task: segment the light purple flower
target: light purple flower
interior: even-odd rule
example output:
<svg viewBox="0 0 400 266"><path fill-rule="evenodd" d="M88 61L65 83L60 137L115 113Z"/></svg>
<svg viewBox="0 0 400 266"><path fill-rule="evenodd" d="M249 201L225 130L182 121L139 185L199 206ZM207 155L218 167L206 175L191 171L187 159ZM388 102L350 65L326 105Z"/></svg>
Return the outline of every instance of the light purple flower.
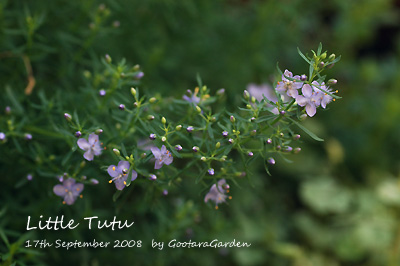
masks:
<svg viewBox="0 0 400 266"><path fill-rule="evenodd" d="M143 78L144 74L141 70L139 73L138 71L137 75L136 73L134 77L137 79L139 79Z"/></svg>
<svg viewBox="0 0 400 266"><path fill-rule="evenodd" d="M31 134L27 133L24 135L25 140L32 140L32 138L33 138Z"/></svg>
<svg viewBox="0 0 400 266"><path fill-rule="evenodd" d="M210 175L214 175L215 173L214 169L213 168L209 168L211 169L208 169L208 174Z"/></svg>
<svg viewBox="0 0 400 266"><path fill-rule="evenodd" d="M6 139L6 135L2 132L0 132L0 141L4 141Z"/></svg>
<svg viewBox="0 0 400 266"><path fill-rule="evenodd" d="M98 156L100 155L102 151L101 149L101 145L99 141L99 136L93 133L89 135L88 140L88 142L86 139L82 138L78 139L77 143L80 149L81 149L85 151L84 156L85 159L89 161L93 161L94 155Z"/></svg>
<svg viewBox="0 0 400 266"><path fill-rule="evenodd" d="M315 92L312 87L308 84L305 84L302 89L302 91L303 95L299 95L296 97L296 101L299 106L306 107L306 111L307 115L311 117L315 115L316 111L316 108L320 105L321 97L320 92Z"/></svg>
<svg viewBox="0 0 400 266"><path fill-rule="evenodd" d="M193 93L189 90L187 90L187 92L189 95L190 96L184 95L183 94L183 98L184 100L190 102L188 103L192 103L196 105L200 102L201 99L197 95L199 91L199 90L200 89L196 88Z"/></svg>
<svg viewBox="0 0 400 266"><path fill-rule="evenodd" d="M249 153L247 154L249 157L253 157L254 153L253 155L253 152L249 151L251 152L247 152Z"/></svg>
<svg viewBox="0 0 400 266"><path fill-rule="evenodd" d="M159 169L164 165L162 164L168 165L172 163L173 161L173 157L171 153L166 149L165 145L162 145L161 149L160 149L156 147L152 147L151 150L156 160L154 169Z"/></svg>
<svg viewBox="0 0 400 266"><path fill-rule="evenodd" d="M229 133L227 131L223 131L222 134L223 137L227 137Z"/></svg>
<svg viewBox="0 0 400 266"><path fill-rule="evenodd" d="M312 82L313 88L316 94L320 99L320 103L321 107L325 109L327 104L331 102L333 99L333 97L326 93L327 92L332 93L333 93L333 91L327 87L326 87L324 82L323 81L320 85L317 81L314 81ZM323 91L321 90L325 90Z"/></svg>
<svg viewBox="0 0 400 266"><path fill-rule="evenodd" d="M187 132L191 133L194 129L194 127L192 126L188 126L186 130L187 130Z"/></svg>
<svg viewBox="0 0 400 266"><path fill-rule="evenodd" d="M75 137L79 138L79 137L83 136L82 135L81 131L76 131L75 133Z"/></svg>
<svg viewBox="0 0 400 266"><path fill-rule="evenodd" d="M274 158L271 157L267 159L267 162L272 165L276 164L275 163L275 162Z"/></svg>
<svg viewBox="0 0 400 266"><path fill-rule="evenodd" d="M247 91L249 92L250 96L255 97L255 99L259 102L260 102L264 99L263 96L264 96L270 101L274 103L278 102L278 98L275 93L272 87L267 84L265 84L257 85L252 83L247 85ZM276 114L280 113L276 107L271 110L272 113ZM272 105L268 103L266 104L268 107L272 107Z"/></svg>
<svg viewBox="0 0 400 266"><path fill-rule="evenodd" d="M282 81L278 82L276 89L277 92L283 95L288 95L289 97L296 98L297 95L298 97L298 89L299 89L303 86L303 82L293 81L290 80L285 77L287 77L298 80L300 80L300 76L296 75L297 76L293 76L292 72L285 70L284 74L282 76Z"/></svg>
<svg viewBox="0 0 400 266"><path fill-rule="evenodd" d="M113 178L108 182L110 183L114 182L115 185L118 190L123 190L126 185L126 181L129 175L130 162L121 160L120 162L119 160L118 166L112 165L109 166L107 170L108 174ZM132 176L131 181L134 181L137 177L137 172L133 170L132 171Z"/></svg>
<svg viewBox="0 0 400 266"><path fill-rule="evenodd" d="M149 135L149 139L151 140L155 140L156 138L156 134L152 133Z"/></svg>
<svg viewBox="0 0 400 266"><path fill-rule="evenodd" d="M64 180L62 185L60 184L54 186L53 188L53 192L58 196L63 197L64 201L63 200L63 204L72 205L80 194L81 194L85 186L81 183L76 183L75 179L71 178L67 178L69 179Z"/></svg>
<svg viewBox="0 0 400 266"><path fill-rule="evenodd" d="M181 145L175 145L175 149L178 151L181 151L183 149Z"/></svg>
<svg viewBox="0 0 400 266"><path fill-rule="evenodd" d="M103 89L102 88L99 92L100 97L101 96L105 96L106 95L106 91Z"/></svg>
<svg viewBox="0 0 400 266"><path fill-rule="evenodd" d="M208 200L214 201L216 205L216 209L218 209L218 204L225 202L228 197L226 194L228 192L229 186L228 184L227 186L225 179L220 179L217 184L213 184L209 191L206 195L204 199L205 202L208 202Z"/></svg>
<svg viewBox="0 0 400 266"><path fill-rule="evenodd" d="M149 177L149 179L153 181L157 180L157 176L154 174L150 174Z"/></svg>

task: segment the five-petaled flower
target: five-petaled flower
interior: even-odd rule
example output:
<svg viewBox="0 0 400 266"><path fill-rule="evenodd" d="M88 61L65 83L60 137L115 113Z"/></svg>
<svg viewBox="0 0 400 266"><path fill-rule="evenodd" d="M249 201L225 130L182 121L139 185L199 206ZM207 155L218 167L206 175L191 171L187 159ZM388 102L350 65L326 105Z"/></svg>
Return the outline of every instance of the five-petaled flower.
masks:
<svg viewBox="0 0 400 266"><path fill-rule="evenodd" d="M160 149L156 147L152 147L151 150L156 160L154 169L159 169L164 165L162 164L168 165L172 163L173 161L173 157L171 153L166 149L165 145L162 145L161 149Z"/></svg>
<svg viewBox="0 0 400 266"><path fill-rule="evenodd" d="M305 84L302 89L302 94L304 95L299 95L296 97L296 101L299 106L306 107L306 111L307 115L311 117L315 115L316 111L316 108L320 105L321 101L321 98L320 91L317 92L313 90L313 89L309 84Z"/></svg>
<svg viewBox="0 0 400 266"><path fill-rule="evenodd" d="M77 143L80 149L84 150L85 151L84 156L85 160L92 161L95 155L97 156L101 154L101 145L99 142L99 136L93 133L89 135L88 140L88 142L86 139L82 138L78 139Z"/></svg>
<svg viewBox="0 0 400 266"><path fill-rule="evenodd" d="M76 183L74 178L69 178L65 180L64 180L62 185L60 184L56 185L53 187L53 191L56 195L64 198L63 204L72 205L80 194L81 194L85 186L81 183Z"/></svg>
<svg viewBox="0 0 400 266"><path fill-rule="evenodd" d="M127 161L120 160L122 161L119 161L118 166L112 165L109 166L107 170L109 175L113 178L108 182L110 183L114 182L115 185L118 190L123 190L126 185L126 181L129 175L128 172L130 167L130 163ZM137 177L137 172L133 170L132 171L132 176L131 181L134 181Z"/></svg>
<svg viewBox="0 0 400 266"><path fill-rule="evenodd" d="M211 200L215 202L216 206L215 208L218 209L218 204L225 202L227 198L231 199L231 196L228 197L225 193L229 192L229 186L226 182L225 179L220 179L217 184L213 184L209 191L206 195L204 199L205 203L206 202L209 200Z"/></svg>
<svg viewBox="0 0 400 266"><path fill-rule="evenodd" d="M292 72L285 70L284 74L282 76L282 81L278 82L276 89L277 92L283 95L286 95L295 99L297 95L298 97L298 89L302 88L303 82L290 80L285 77L288 77L295 80L300 80L300 76L296 75L297 76L293 76Z"/></svg>

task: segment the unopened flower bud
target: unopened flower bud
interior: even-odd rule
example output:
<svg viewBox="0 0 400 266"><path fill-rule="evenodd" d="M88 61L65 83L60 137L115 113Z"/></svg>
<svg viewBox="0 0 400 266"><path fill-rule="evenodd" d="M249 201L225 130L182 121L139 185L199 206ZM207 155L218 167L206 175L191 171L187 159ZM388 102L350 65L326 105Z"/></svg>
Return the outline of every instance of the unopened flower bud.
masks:
<svg viewBox="0 0 400 266"><path fill-rule="evenodd" d="M248 100L250 97L250 95L248 91L246 90L244 90L243 96L245 100Z"/></svg>
<svg viewBox="0 0 400 266"><path fill-rule="evenodd" d="M213 168L209 168L211 169L208 169L208 174L210 175L214 175L215 173Z"/></svg>
<svg viewBox="0 0 400 266"><path fill-rule="evenodd" d="M320 62L319 65L320 68L323 68L325 64L324 62Z"/></svg>
<svg viewBox="0 0 400 266"><path fill-rule="evenodd" d="M321 59L325 59L327 55L325 51L320 57Z"/></svg>
<svg viewBox="0 0 400 266"><path fill-rule="evenodd" d="M287 146L286 148L285 146L284 152L292 152L293 148L291 146Z"/></svg>
<svg viewBox="0 0 400 266"><path fill-rule="evenodd" d="M199 159L204 162L207 160L206 157L203 156Z"/></svg>
<svg viewBox="0 0 400 266"><path fill-rule="evenodd" d="M161 139L162 142L165 142L167 139L164 135Z"/></svg>
<svg viewBox="0 0 400 266"><path fill-rule="evenodd" d="M152 115L148 115L147 118L149 120L153 120L156 118Z"/></svg>
<svg viewBox="0 0 400 266"><path fill-rule="evenodd" d="M112 58L107 54L106 53L105 58L106 62L110 64L112 62Z"/></svg>
<svg viewBox="0 0 400 266"><path fill-rule="evenodd" d="M333 61L335 58L336 57L335 54L331 54L328 59L329 61Z"/></svg>
<svg viewBox="0 0 400 266"><path fill-rule="evenodd" d="M176 128L177 131L180 131L182 129L182 125L177 125Z"/></svg>
<svg viewBox="0 0 400 266"><path fill-rule="evenodd" d="M155 140L156 138L156 134L152 133L149 135L149 139L151 140Z"/></svg>
<svg viewBox="0 0 400 266"><path fill-rule="evenodd" d="M168 190L164 189L163 191L163 195L166 196L168 195Z"/></svg>
<svg viewBox="0 0 400 266"><path fill-rule="evenodd" d="M283 110L278 113L282 116L283 116L287 113Z"/></svg>
<svg viewBox="0 0 400 266"><path fill-rule="evenodd" d="M192 148L193 152L198 152L199 151L199 147L195 146L193 147Z"/></svg>
<svg viewBox="0 0 400 266"><path fill-rule="evenodd" d="M103 132L103 130L101 129L97 129L96 131L95 129L95 134L98 135L102 134Z"/></svg>
<svg viewBox="0 0 400 266"><path fill-rule="evenodd" d="M278 145L274 148L278 151L281 150L281 146L279 145Z"/></svg>
<svg viewBox="0 0 400 266"><path fill-rule="evenodd" d="M235 118L232 114L230 117L230 120L233 124L235 122Z"/></svg>
<svg viewBox="0 0 400 266"><path fill-rule="evenodd" d="M103 97L104 96L106 95L106 91L103 89L102 88L99 92L99 95Z"/></svg>
<svg viewBox="0 0 400 266"><path fill-rule="evenodd" d="M254 103L256 102L256 99L253 95L251 98L251 102Z"/></svg>
<svg viewBox="0 0 400 266"><path fill-rule="evenodd" d="M136 92L137 93L135 88L131 87L131 94L134 96L136 96Z"/></svg>
<svg viewBox="0 0 400 266"><path fill-rule="evenodd" d="M119 107L120 110L124 110L125 109L125 105L124 104L120 104Z"/></svg>
<svg viewBox="0 0 400 266"><path fill-rule="evenodd" d="M5 108L5 112L7 115L11 114L11 107L10 106L6 106Z"/></svg>
<svg viewBox="0 0 400 266"><path fill-rule="evenodd" d="M304 74L300 76L300 80L302 81L306 81L307 80L307 76Z"/></svg>
<svg viewBox="0 0 400 266"><path fill-rule="evenodd" d="M227 137L229 133L227 131L223 131L222 134L222 136L226 138Z"/></svg>
<svg viewBox="0 0 400 266"><path fill-rule="evenodd" d="M266 141L267 144L272 144L272 139L270 138L269 137Z"/></svg>
<svg viewBox="0 0 400 266"><path fill-rule="evenodd" d="M138 71L140 69L140 65L136 64L133 68L134 71Z"/></svg>
<svg viewBox="0 0 400 266"><path fill-rule="evenodd" d="M296 154L297 154L302 150L300 149L302 148L299 147L295 148L293 152Z"/></svg>
<svg viewBox="0 0 400 266"><path fill-rule="evenodd" d="M327 83L329 84L327 85L336 85L337 84L337 80L335 79L329 79Z"/></svg>
<svg viewBox="0 0 400 266"><path fill-rule="evenodd" d="M252 130L250 133L251 136L255 136L257 132L257 130Z"/></svg>
<svg viewBox="0 0 400 266"><path fill-rule="evenodd" d="M134 102L133 105L135 108L138 107L139 103L138 102Z"/></svg>
<svg viewBox="0 0 400 266"><path fill-rule="evenodd" d="M249 153L247 154L249 157L253 157L254 153L253 155L253 152L249 151L251 152L247 152Z"/></svg>
<svg viewBox="0 0 400 266"><path fill-rule="evenodd" d="M217 142L215 146L217 149L220 148L221 144L220 142Z"/></svg>
<svg viewBox="0 0 400 266"><path fill-rule="evenodd" d="M257 118L253 117L249 120L252 122L254 122L256 119Z"/></svg>
<svg viewBox="0 0 400 266"><path fill-rule="evenodd" d="M199 113L203 112L202 111L200 107L198 106L196 106L196 111Z"/></svg>
<svg viewBox="0 0 400 266"><path fill-rule="evenodd" d="M155 181L157 178L157 176L153 174L150 174L149 179L153 181Z"/></svg>
<svg viewBox="0 0 400 266"><path fill-rule="evenodd" d="M66 113L64 113L64 118L69 122L73 121L72 120L72 116L70 114Z"/></svg>
<svg viewBox="0 0 400 266"><path fill-rule="evenodd" d="M211 122L216 122L217 118L216 120L216 117L212 117L211 120Z"/></svg>
<svg viewBox="0 0 400 266"><path fill-rule="evenodd" d="M118 149L114 148L113 151L115 155L120 156L120 151Z"/></svg>
<svg viewBox="0 0 400 266"><path fill-rule="evenodd" d="M143 159L146 158L147 154L145 153L143 153L139 156Z"/></svg>
<svg viewBox="0 0 400 266"><path fill-rule="evenodd" d="M32 174L28 174L26 177L28 181L31 181L33 179L33 175Z"/></svg>
<svg viewBox="0 0 400 266"><path fill-rule="evenodd" d="M164 124L166 124L166 118L164 117L162 117L161 122Z"/></svg>
<svg viewBox="0 0 400 266"><path fill-rule="evenodd" d="M282 133L279 133L279 135L282 139L284 137L284 133L280 132Z"/></svg>
<svg viewBox="0 0 400 266"><path fill-rule="evenodd" d="M90 183L94 185L100 184L98 183L100 182L96 179L92 178L91 180L90 178Z"/></svg>
<svg viewBox="0 0 400 266"><path fill-rule="evenodd" d="M27 133L24 135L25 140L29 140L27 141L32 140L32 138L33 138L31 134Z"/></svg>
<svg viewBox="0 0 400 266"><path fill-rule="evenodd" d="M225 93L225 89L223 88L219 89L216 93L216 94L221 96L222 95Z"/></svg>
<svg viewBox="0 0 400 266"><path fill-rule="evenodd" d="M231 138L227 141L231 144L233 144L234 140Z"/></svg>
<svg viewBox="0 0 400 266"><path fill-rule="evenodd" d="M190 133L194 130L193 126L188 126L186 130L188 130L186 131Z"/></svg>
<svg viewBox="0 0 400 266"><path fill-rule="evenodd" d="M303 114L301 115L300 115L299 119L300 117L300 121L304 121L307 117L307 114Z"/></svg>
<svg viewBox="0 0 400 266"><path fill-rule="evenodd" d="M134 76L135 79L139 79L143 78L144 74L145 73L141 71L136 74Z"/></svg>
<svg viewBox="0 0 400 266"><path fill-rule="evenodd" d="M276 164L275 163L275 162L274 158L271 157L267 159L267 162L272 165Z"/></svg>
<svg viewBox="0 0 400 266"><path fill-rule="evenodd" d="M293 140L297 140L300 139L301 136L299 134L295 134L294 136L293 134Z"/></svg>
<svg viewBox="0 0 400 266"><path fill-rule="evenodd" d="M180 145L176 145L175 148L176 151L181 151L182 150L182 146Z"/></svg>
<svg viewBox="0 0 400 266"><path fill-rule="evenodd" d="M252 106L249 104L247 104L246 107L248 109L252 109Z"/></svg>
<svg viewBox="0 0 400 266"><path fill-rule="evenodd" d="M157 99L155 97L151 97L149 100L150 103L155 103Z"/></svg>

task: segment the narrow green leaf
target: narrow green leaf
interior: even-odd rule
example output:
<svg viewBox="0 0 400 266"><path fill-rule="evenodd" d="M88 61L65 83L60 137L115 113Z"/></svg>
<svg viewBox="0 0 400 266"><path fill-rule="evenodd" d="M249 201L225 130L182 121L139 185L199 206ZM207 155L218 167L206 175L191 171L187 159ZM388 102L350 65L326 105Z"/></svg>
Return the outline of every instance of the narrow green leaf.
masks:
<svg viewBox="0 0 400 266"><path fill-rule="evenodd" d="M306 128L296 121L288 117L287 119L295 124L307 134L312 138L317 141L325 141L314 134L314 133L310 131Z"/></svg>
<svg viewBox="0 0 400 266"><path fill-rule="evenodd" d="M122 194L122 190L119 190L115 192L113 196L113 202L117 202L116 201L120 196Z"/></svg>
<svg viewBox="0 0 400 266"><path fill-rule="evenodd" d="M317 54L319 57L321 55L322 49L322 43L320 42L318 47Z"/></svg>
<svg viewBox="0 0 400 266"><path fill-rule="evenodd" d="M297 50L300 56L309 64L311 64L310 60L308 59L307 58L300 50L297 46Z"/></svg>

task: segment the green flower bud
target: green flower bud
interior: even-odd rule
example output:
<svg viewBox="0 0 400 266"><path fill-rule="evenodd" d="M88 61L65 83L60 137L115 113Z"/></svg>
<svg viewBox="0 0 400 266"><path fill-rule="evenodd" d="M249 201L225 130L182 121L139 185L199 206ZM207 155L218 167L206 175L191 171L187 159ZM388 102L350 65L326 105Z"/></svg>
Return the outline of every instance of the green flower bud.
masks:
<svg viewBox="0 0 400 266"><path fill-rule="evenodd" d="M254 103L256 102L256 99L253 95L251 98L251 102Z"/></svg>
<svg viewBox="0 0 400 266"><path fill-rule="evenodd" d="M196 106L196 111L199 113L201 113L202 110L201 109L199 106Z"/></svg>
<svg viewBox="0 0 400 266"><path fill-rule="evenodd" d="M167 140L165 136L164 135L161 139L162 142L165 142Z"/></svg>
<svg viewBox="0 0 400 266"><path fill-rule="evenodd" d="M177 131L180 131L182 129L182 125L177 125L176 128Z"/></svg>
<svg viewBox="0 0 400 266"><path fill-rule="evenodd" d="M216 117L212 117L211 120L211 122L216 122L217 118L216 120Z"/></svg>
<svg viewBox="0 0 400 266"><path fill-rule="evenodd" d="M112 62L112 58L107 54L106 53L105 58L106 62L110 64Z"/></svg>
<svg viewBox="0 0 400 266"><path fill-rule="evenodd" d="M120 151L118 149L114 148L113 151L115 155L120 156Z"/></svg>
<svg viewBox="0 0 400 266"><path fill-rule="evenodd" d="M143 159L148 155L145 153L143 153L139 156Z"/></svg>
<svg viewBox="0 0 400 266"><path fill-rule="evenodd" d="M217 149L220 148L221 144L220 142L217 142L215 146Z"/></svg>
<svg viewBox="0 0 400 266"><path fill-rule="evenodd" d="M98 135L102 134L103 132L103 130L101 129L97 129L96 131L95 129L95 134Z"/></svg>
<svg viewBox="0 0 400 266"><path fill-rule="evenodd" d="M207 160L206 157L202 156L201 159L201 161L205 162Z"/></svg>
<svg viewBox="0 0 400 266"><path fill-rule="evenodd" d="M250 95L248 91L246 90L244 90L243 96L245 100L248 100L250 97Z"/></svg>
<svg viewBox="0 0 400 266"><path fill-rule="evenodd" d="M164 124L166 124L166 118L164 117L162 117L161 122Z"/></svg>
<svg viewBox="0 0 400 266"><path fill-rule="evenodd" d="M252 109L252 106L249 104L247 104L246 107L248 109Z"/></svg>
<svg viewBox="0 0 400 266"><path fill-rule="evenodd" d="M333 61L335 58L336 57L335 54L331 54L328 59L329 61Z"/></svg>
<svg viewBox="0 0 400 266"><path fill-rule="evenodd" d="M152 103L156 102L157 99L154 97L153 97L149 99L149 102Z"/></svg>
<svg viewBox="0 0 400 266"><path fill-rule="evenodd" d="M152 115L148 115L147 118L149 120L154 120L155 117Z"/></svg>
<svg viewBox="0 0 400 266"><path fill-rule="evenodd" d="M325 51L320 57L321 59L325 59L327 55Z"/></svg>
<svg viewBox="0 0 400 266"><path fill-rule="evenodd" d="M134 96L136 96L136 92L137 93L135 88L132 87L131 90L131 94Z"/></svg>

